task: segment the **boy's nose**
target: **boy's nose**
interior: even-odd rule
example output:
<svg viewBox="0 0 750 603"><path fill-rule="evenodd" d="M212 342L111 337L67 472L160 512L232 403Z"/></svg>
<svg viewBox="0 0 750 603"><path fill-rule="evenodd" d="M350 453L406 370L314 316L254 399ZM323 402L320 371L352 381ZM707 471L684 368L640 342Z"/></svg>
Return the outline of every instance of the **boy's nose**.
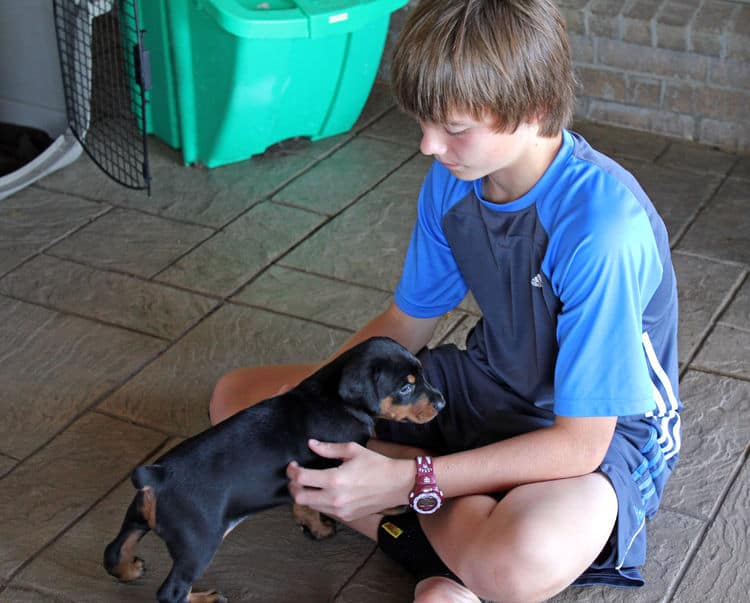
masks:
<svg viewBox="0 0 750 603"><path fill-rule="evenodd" d="M430 156L430 155L439 156L444 154L446 146L441 137L434 131L431 128L423 126L422 129L422 138L420 146L420 152L425 155Z"/></svg>

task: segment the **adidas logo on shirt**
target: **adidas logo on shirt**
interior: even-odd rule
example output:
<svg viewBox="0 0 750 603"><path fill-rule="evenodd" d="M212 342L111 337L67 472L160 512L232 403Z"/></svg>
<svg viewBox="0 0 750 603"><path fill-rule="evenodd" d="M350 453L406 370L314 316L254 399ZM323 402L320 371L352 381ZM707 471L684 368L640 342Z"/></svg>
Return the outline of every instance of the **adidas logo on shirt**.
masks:
<svg viewBox="0 0 750 603"><path fill-rule="evenodd" d="M539 288L542 288L543 284L541 274L538 273L538 274L533 277L530 282L532 286Z"/></svg>

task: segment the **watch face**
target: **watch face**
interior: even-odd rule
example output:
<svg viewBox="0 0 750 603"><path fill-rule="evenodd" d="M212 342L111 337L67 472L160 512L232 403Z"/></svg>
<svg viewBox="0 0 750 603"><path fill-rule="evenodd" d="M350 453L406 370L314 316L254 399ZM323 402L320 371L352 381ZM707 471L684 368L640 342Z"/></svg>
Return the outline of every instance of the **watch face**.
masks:
<svg viewBox="0 0 750 603"><path fill-rule="evenodd" d="M440 505L440 499L434 494L425 493L417 497L414 506L415 510L420 513L427 514L434 512Z"/></svg>

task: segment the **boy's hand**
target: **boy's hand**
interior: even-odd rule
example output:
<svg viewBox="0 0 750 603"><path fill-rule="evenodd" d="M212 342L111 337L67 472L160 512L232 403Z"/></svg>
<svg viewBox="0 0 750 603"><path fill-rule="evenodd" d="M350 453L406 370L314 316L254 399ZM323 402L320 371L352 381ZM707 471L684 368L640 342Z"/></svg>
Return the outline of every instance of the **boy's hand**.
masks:
<svg viewBox="0 0 750 603"><path fill-rule="evenodd" d="M294 461L288 465L289 490L296 503L307 506L346 523L379 512L384 509L406 504L408 500L408 494L413 486L416 469L413 460L393 459L377 453L355 443L326 443L311 439L308 444L311 450L322 457L343 460L342 464L335 468L320 470L302 468Z"/></svg>

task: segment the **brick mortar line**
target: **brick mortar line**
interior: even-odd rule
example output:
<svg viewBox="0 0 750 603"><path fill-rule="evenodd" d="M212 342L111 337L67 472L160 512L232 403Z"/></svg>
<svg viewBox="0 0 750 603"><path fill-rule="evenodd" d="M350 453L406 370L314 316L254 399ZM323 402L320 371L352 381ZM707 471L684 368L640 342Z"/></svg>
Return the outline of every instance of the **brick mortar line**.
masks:
<svg viewBox="0 0 750 603"><path fill-rule="evenodd" d="M647 19L625 14L625 12L629 7L625 2L617 14L598 14L593 12L590 3L580 7L562 6L570 13L583 15L587 23L589 17L597 18L614 21L628 21L640 23L644 25L660 25L666 27L696 31L720 37L727 33L745 37L740 33L728 28L734 23L743 5L748 3L742 0L726 0L726 3L735 5L730 14L723 21L724 27L720 32L713 29L695 27L702 8L720 4L713 2L701 2L687 22L682 25L675 25L661 21L662 16L668 13L669 2L662 2L657 9L653 16ZM621 34L623 29L618 28Z"/></svg>
<svg viewBox="0 0 750 603"><path fill-rule="evenodd" d="M651 71L642 71L615 66L601 61L597 56L592 61L588 61L580 59L573 59L573 68L585 68L630 77L637 77L641 78L645 77L665 83L692 84L699 88L710 88L735 92L747 95L748 91L743 88L723 84L711 83L708 79L698 80L688 76L684 77L662 74ZM741 67L744 63L741 61L722 61L714 57L718 64L730 63L734 62ZM365 135L371 138L380 138L373 135ZM711 74L707 70L707 76Z"/></svg>

